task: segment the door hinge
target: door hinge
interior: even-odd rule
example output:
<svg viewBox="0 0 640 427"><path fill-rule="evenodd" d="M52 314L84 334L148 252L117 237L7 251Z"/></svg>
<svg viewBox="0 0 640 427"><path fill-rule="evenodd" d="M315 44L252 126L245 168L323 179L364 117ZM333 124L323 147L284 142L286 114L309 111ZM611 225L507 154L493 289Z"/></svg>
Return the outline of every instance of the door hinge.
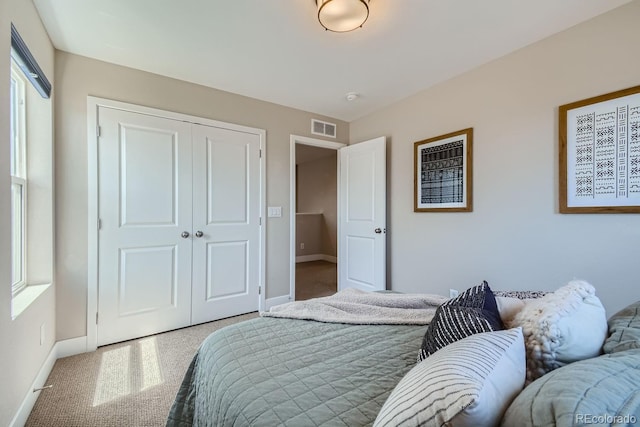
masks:
<svg viewBox="0 0 640 427"><path fill-rule="evenodd" d="M258 289L259 292L258 292L260 296L261 292L261 286L259 286Z"/></svg>
<svg viewBox="0 0 640 427"><path fill-rule="evenodd" d="M98 323L98 312L96 312L96 326Z"/></svg>
<svg viewBox="0 0 640 427"><path fill-rule="evenodd" d="M259 157L262 158L262 149L259 149Z"/></svg>
<svg viewBox="0 0 640 427"><path fill-rule="evenodd" d="M101 128L98 124L96 127L96 136L99 137L101 136Z"/></svg>
<svg viewBox="0 0 640 427"><path fill-rule="evenodd" d="M101 228L101 219L98 219L97 224L97 229L100 230Z"/></svg>

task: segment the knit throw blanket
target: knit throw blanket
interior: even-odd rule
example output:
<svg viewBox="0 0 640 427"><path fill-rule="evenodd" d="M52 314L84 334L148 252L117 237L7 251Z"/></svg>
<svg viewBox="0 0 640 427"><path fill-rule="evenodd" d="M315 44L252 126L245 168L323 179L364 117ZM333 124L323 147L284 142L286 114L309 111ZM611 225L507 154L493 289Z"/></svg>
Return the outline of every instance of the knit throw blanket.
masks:
<svg viewBox="0 0 640 427"><path fill-rule="evenodd" d="M449 299L443 296L432 294L411 294L368 292L355 289L345 289L331 296L287 303L272 307L269 311L260 313L263 317L276 317L309 320L331 323L362 324L392 324L425 325L430 323L438 306Z"/></svg>

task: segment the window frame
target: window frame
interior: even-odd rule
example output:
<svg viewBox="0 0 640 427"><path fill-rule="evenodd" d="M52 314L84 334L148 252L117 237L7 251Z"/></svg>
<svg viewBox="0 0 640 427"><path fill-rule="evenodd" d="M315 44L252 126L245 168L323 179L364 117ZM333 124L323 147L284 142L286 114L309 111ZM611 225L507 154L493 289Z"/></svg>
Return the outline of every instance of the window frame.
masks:
<svg viewBox="0 0 640 427"><path fill-rule="evenodd" d="M10 76L11 82L10 107L11 121L10 149L11 179L11 287L13 297L27 286L26 250L27 236L27 174L26 147L27 143L26 132L26 87L27 81L22 71L12 55ZM21 194L17 206L14 195L16 190Z"/></svg>

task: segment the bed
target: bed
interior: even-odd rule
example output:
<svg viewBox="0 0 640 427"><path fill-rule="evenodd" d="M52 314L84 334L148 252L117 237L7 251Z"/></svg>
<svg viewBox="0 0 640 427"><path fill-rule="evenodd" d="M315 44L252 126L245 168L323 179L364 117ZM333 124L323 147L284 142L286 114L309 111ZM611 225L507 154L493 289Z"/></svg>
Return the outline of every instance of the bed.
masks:
<svg viewBox="0 0 640 427"><path fill-rule="evenodd" d="M371 425L388 396L400 379L416 364L418 352L427 326L437 307L446 298L437 296L364 293L348 289L330 297L282 305L283 309L273 309L261 317L229 326L215 332L204 341L191 363L168 417L168 426L329 426L358 426Z"/></svg>
<svg viewBox="0 0 640 427"><path fill-rule="evenodd" d="M253 319L222 328L207 337L194 357L168 416L167 426L360 426L437 425L466 426L487 425L547 425L570 426L587 417L599 416L632 426L640 417L640 396L637 385L640 377L640 301L607 319L593 287L585 282L575 281L541 297L495 297L485 282L448 301L442 297L368 294L362 304L362 294L352 292L305 303L290 303ZM503 330L473 331L465 337L453 336L469 329L472 312L483 316L489 300L507 327ZM555 349L555 361L542 354L549 366L535 363L533 339L539 336L535 329L557 331L557 342L568 347ZM431 345L431 337L443 332L454 339L419 362ZM562 315L549 330L547 318ZM530 373L541 374L523 389ZM575 337L581 341L580 345L570 344ZM462 323L453 322L452 312Z"/></svg>
<svg viewBox="0 0 640 427"><path fill-rule="evenodd" d="M396 383L416 364L416 355L426 328L422 325L360 325L327 323L305 320L263 317L235 324L215 332L207 338L192 361L169 415L167 426L277 426L370 426Z"/></svg>

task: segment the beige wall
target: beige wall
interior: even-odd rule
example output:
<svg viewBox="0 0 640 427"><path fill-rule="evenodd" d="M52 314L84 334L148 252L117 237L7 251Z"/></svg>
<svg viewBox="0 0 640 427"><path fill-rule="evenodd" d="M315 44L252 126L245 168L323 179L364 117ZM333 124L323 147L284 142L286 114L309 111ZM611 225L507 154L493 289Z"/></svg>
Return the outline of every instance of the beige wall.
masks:
<svg viewBox="0 0 640 427"><path fill-rule="evenodd" d="M558 210L558 106L567 103L640 84L640 57L637 50L640 37L640 2L636 1L455 78L350 124L350 141L359 141L381 135L389 137L389 184L391 200L389 207L389 276L391 287L396 291L448 294L448 288L463 289L486 279L494 289L554 289L574 278L582 278L594 284L609 313L640 298L637 269L640 238L640 215L559 215ZM413 142L468 127L474 127L474 211L470 213L413 213Z"/></svg>
<svg viewBox="0 0 640 427"><path fill-rule="evenodd" d="M324 225L323 215L320 213L296 213L296 257L323 254L322 241L322 236Z"/></svg>
<svg viewBox="0 0 640 427"><path fill-rule="evenodd" d="M9 155L9 145L3 142L9 139L9 114L10 23L13 22L49 79L55 86L54 75L54 50L34 8L31 1L17 0L2 0L0 4L0 69L6 70L0 74L0 121L0 167L0 263L0 281L3 285L0 294L0 341L2 345L0 354L0 425L9 425L26 396L31 394L30 387L53 346L55 337L55 293L52 286L15 319L11 319L10 260L10 216L9 207L10 203L9 190L10 186ZM40 326L44 324L45 342L40 346ZM29 255L38 258L37 254Z"/></svg>
<svg viewBox="0 0 640 427"><path fill-rule="evenodd" d="M338 123L338 139L347 140L348 126L345 122L189 83L57 51L56 56L56 81L58 88L56 102L56 150L57 280L57 339L61 340L86 335L87 262L87 96L91 95L243 125L266 129L267 205L282 206L283 218L267 218L266 283L266 298L272 298L289 293L289 175L289 151L291 134L310 136L311 117ZM256 71L256 78L269 79Z"/></svg>
<svg viewBox="0 0 640 427"><path fill-rule="evenodd" d="M318 242L311 242L310 246L305 245L305 250L300 252L300 244L305 234L304 230L296 234L298 255L322 254L337 257L337 153L331 149L331 154L313 161L298 164L297 203L298 212L323 214L319 225ZM314 220L303 219L302 222L309 222Z"/></svg>

